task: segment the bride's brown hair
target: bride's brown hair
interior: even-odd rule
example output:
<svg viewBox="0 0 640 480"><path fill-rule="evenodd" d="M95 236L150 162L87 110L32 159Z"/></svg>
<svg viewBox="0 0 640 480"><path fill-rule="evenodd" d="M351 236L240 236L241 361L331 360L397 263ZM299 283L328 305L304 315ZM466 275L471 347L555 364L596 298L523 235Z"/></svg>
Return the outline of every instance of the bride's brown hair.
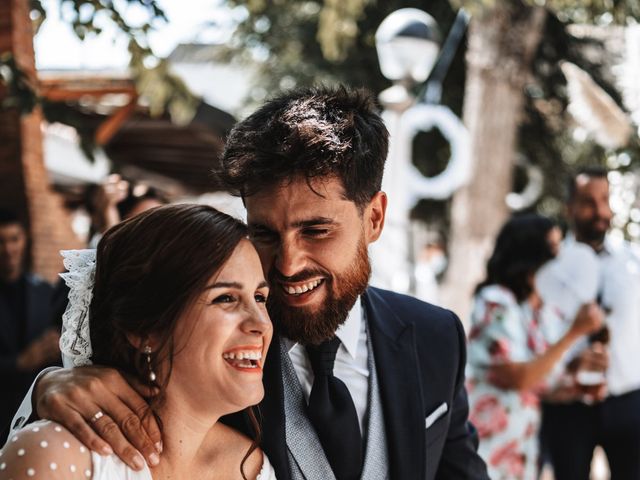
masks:
<svg viewBox="0 0 640 480"><path fill-rule="evenodd" d="M201 294L212 274L220 269L229 258L241 240L247 237L247 228L244 223L209 206L201 205L180 204L154 208L119 224L108 231L98 245L94 288L90 311L90 333L93 352L92 363L110 366L149 383L149 367L157 372L160 364L169 366L159 376L159 393L149 399L150 413L155 414L164 397L164 391L169 379L175 346L173 336L178 320L189 305ZM145 354L128 340L130 335L144 339L152 334L161 340L149 366ZM241 466L259 443L260 429L253 410L249 408L246 412L255 432L254 441Z"/></svg>

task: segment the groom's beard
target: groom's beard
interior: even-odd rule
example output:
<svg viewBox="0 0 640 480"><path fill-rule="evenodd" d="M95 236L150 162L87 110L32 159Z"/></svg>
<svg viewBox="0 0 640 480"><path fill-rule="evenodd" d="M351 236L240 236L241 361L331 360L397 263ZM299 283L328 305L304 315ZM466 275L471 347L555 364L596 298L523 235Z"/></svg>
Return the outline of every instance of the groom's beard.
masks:
<svg viewBox="0 0 640 480"><path fill-rule="evenodd" d="M280 333L291 340L305 345L312 344L316 345L333 337L338 327L344 323L357 298L364 292L368 284L371 270L366 243L361 238L354 260L346 271L331 276L325 271L313 270L306 270L295 275L295 281L299 282L320 276L324 278L325 297L320 306L308 307L294 307L286 304L284 298L287 294L278 287L272 288L272 294L268 297L267 307L271 319ZM272 285L279 285L284 278L273 267L268 277Z"/></svg>

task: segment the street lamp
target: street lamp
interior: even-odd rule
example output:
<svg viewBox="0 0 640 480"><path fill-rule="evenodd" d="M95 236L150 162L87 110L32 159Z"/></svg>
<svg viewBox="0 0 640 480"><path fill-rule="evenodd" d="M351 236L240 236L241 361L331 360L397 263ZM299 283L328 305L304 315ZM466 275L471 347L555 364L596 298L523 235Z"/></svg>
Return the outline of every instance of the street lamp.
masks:
<svg viewBox="0 0 640 480"><path fill-rule="evenodd" d="M389 195L385 229L379 241L373 244L370 250L373 270L372 284L404 293L415 293L414 255L411 238L410 211L421 198L445 199L468 180L470 173L470 158L468 133L458 117L445 106L418 102L411 90L415 86L424 82L429 78L440 52L441 35L435 20L425 12L411 8L396 10L383 20L375 35L377 51L381 70L384 76L393 82L392 86L380 93L379 98L385 110L382 115L390 134L390 147L382 187ZM437 128L449 143L451 148L451 157L446 169L438 175L430 178L424 177L412 163L413 138L420 132L425 132Z"/></svg>
<svg viewBox="0 0 640 480"><path fill-rule="evenodd" d="M383 75L395 84L380 94L380 99L386 107L397 106L404 110L410 106L415 100L409 90L416 84L426 81L437 59L440 48L441 36L439 29L434 19L428 13L412 8L406 8L395 11L385 18L379 27L375 35L376 46L381 70Z"/></svg>

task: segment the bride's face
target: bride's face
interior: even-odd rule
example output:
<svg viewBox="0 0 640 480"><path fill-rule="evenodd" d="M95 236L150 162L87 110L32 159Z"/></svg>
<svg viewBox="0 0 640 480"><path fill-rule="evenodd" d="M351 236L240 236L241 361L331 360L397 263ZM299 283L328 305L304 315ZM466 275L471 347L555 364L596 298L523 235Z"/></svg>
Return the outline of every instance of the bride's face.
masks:
<svg viewBox="0 0 640 480"><path fill-rule="evenodd" d="M268 289L256 250L248 240L242 240L222 268L212 276L205 289L178 321L174 337L176 349L173 360L173 367L166 394L168 402L179 401L181 405L189 404L192 410L200 410L205 414L214 409L221 415L237 411L260 402L264 395L262 380L262 369L272 334L272 326L266 310Z"/></svg>

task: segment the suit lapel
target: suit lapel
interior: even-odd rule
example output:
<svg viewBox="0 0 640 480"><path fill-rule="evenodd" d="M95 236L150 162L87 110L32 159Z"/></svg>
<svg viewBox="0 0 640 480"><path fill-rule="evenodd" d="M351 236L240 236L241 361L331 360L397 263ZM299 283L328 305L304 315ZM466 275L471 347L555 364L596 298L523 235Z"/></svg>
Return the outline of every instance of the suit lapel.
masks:
<svg viewBox="0 0 640 480"><path fill-rule="evenodd" d="M421 384L419 375L420 369L416 350L415 335L412 325L404 322L393 312L391 307L376 289L369 288L363 296L375 358L385 423L389 453L389 464L390 478L423 478L425 465L425 444L424 411Z"/></svg>
<svg viewBox="0 0 640 480"><path fill-rule="evenodd" d="M262 448L267 455L280 480L286 480L290 478L290 473L288 464L285 431L284 398L281 368L281 343L278 335L274 334L264 366L264 376L263 381L266 395L260 405L262 416L263 435Z"/></svg>

